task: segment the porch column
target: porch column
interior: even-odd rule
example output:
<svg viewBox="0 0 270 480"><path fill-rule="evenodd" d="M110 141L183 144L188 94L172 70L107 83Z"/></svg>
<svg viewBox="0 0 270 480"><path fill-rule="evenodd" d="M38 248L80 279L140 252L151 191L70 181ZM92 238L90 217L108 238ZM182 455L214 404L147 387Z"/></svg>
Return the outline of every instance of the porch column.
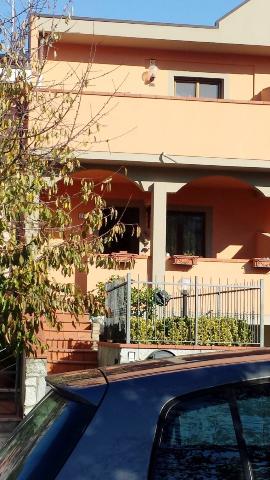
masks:
<svg viewBox="0 0 270 480"><path fill-rule="evenodd" d="M167 212L167 193L175 193L186 184L181 182L154 182L149 189L152 193L151 200L151 251L152 263L151 276L153 280L163 281L165 273L166 257L166 234Z"/></svg>
<svg viewBox="0 0 270 480"><path fill-rule="evenodd" d="M165 273L166 245L166 227L167 205L167 192L166 183L159 182L155 182L152 186L151 216L151 245L152 267L152 280L163 280Z"/></svg>

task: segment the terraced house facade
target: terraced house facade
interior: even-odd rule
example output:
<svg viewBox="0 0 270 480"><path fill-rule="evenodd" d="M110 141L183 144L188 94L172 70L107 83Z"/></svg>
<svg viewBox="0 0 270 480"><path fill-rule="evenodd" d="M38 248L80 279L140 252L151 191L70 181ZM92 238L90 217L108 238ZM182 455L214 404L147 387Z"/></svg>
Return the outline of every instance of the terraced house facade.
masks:
<svg viewBox="0 0 270 480"><path fill-rule="evenodd" d="M112 176L112 190L105 194L108 205L112 205L124 212L123 219L126 223L138 223L141 228L140 238L131 236L129 228L119 242L108 247L106 254L120 254L123 261L132 257L136 260L132 274L148 280L164 279L177 281L184 277L198 277L218 282L241 283L264 279L265 289L264 320L266 345L270 342L270 298L267 293L270 286L270 142L268 128L270 108L270 31L268 23L270 8L268 0L248 0L210 27L157 24L84 18L72 18L67 29L65 22L59 19L57 26L60 35L49 58L45 82L56 78L62 88L71 91L74 72L81 72L88 63L91 49L93 81L82 93L80 119L86 119L90 112L98 111L106 102L110 102L109 111L103 119L101 132L97 142L89 149L81 148L76 152L84 168L76 174L77 178L86 177L97 181ZM113 272L121 275L127 272L120 268L115 272L99 269L86 276L75 274L73 279L85 290L91 290L98 281L105 281ZM39 32L50 31L53 18L44 16L40 20ZM79 207L74 209L74 222L86 212Z"/></svg>
<svg viewBox="0 0 270 480"><path fill-rule="evenodd" d="M91 145L78 142L74 148L82 166L74 176L72 191L75 195L81 178L88 178L97 183L107 178L111 178L111 190L103 192L108 205L115 206L126 224L139 224L141 231L139 238L131 234L131 226L118 241L106 247L104 255L111 255L120 261L118 270L91 269L88 275L76 272L69 278L85 291L92 290L99 281L105 281L113 274L126 277L125 261L133 259L132 279L178 285L180 281L187 285L199 280L206 284L230 287L244 285L260 289L260 305L255 305L243 295L238 296L238 309L245 319L245 307L255 314L259 310L265 326L253 343L270 344L270 199L270 144L269 129L270 107L270 0L248 0L211 26L174 25L72 17L67 26L64 19L44 15L34 22L31 46L43 52L42 39L54 28L59 34L50 52L42 80L42 89L48 85L57 92L72 92L77 80L91 64L91 80L80 93L81 98L76 121L83 124L96 114L100 120L95 140ZM50 344L49 371L62 364L64 369L90 365L89 352L92 344L87 317L76 330L69 318L64 319L64 330L60 335L48 330L45 334ZM75 224L92 208L74 202L72 212Z"/></svg>

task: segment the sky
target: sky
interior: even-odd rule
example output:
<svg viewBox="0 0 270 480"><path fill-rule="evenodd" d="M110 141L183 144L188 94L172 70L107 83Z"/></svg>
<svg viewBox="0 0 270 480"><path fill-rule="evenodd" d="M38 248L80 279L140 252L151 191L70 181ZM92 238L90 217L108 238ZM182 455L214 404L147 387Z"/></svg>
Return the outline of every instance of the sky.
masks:
<svg viewBox="0 0 270 480"><path fill-rule="evenodd" d="M136 20L171 23L206 25L213 25L216 20L234 8L243 3L243 0L73 0L73 14L76 16L83 16L103 18Z"/></svg>
<svg viewBox="0 0 270 480"><path fill-rule="evenodd" d="M71 2L73 5L73 15L76 16L117 19L169 23L204 25L213 25L217 19L241 4L244 0L33 0L46 3L48 13L53 13L63 14L64 6ZM0 17L10 17L11 3L15 2L17 12L23 11L29 0L0 0L1 7L0 12ZM56 7L52 7L55 3Z"/></svg>

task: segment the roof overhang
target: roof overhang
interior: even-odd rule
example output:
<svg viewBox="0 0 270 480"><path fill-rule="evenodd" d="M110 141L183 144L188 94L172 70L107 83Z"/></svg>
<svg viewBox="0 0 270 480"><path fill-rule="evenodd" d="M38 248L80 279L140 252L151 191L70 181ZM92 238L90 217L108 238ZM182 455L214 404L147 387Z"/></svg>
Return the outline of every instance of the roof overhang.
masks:
<svg viewBox="0 0 270 480"><path fill-rule="evenodd" d="M68 23L61 17L45 15L39 17L38 27L41 32L51 32L52 27L61 34L60 42L72 43L84 45L99 44L107 46L148 48L170 50L186 50L265 55L270 54L270 32L268 19L270 18L270 0L247 0L237 8L221 19L213 26L195 26L127 21L112 20L91 18L72 17Z"/></svg>

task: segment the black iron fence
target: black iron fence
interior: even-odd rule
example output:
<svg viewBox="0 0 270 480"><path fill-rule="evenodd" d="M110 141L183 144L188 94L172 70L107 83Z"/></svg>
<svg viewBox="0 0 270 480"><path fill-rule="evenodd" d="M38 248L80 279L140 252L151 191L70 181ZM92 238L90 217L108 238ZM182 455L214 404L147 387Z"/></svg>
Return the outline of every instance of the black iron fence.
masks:
<svg viewBox="0 0 270 480"><path fill-rule="evenodd" d="M263 280L247 282L242 284L226 282L208 283L198 277L192 278L183 278L179 281L167 282L148 282L138 279L134 280L129 273L126 278L114 280L106 285L107 297L106 301L107 313L104 326L103 338L115 342L138 343L185 344L206 345L264 345L264 285Z"/></svg>
<svg viewBox="0 0 270 480"><path fill-rule="evenodd" d="M22 418L22 392L21 383L23 359L21 355L16 355L8 348L0 346L0 419L7 418Z"/></svg>

